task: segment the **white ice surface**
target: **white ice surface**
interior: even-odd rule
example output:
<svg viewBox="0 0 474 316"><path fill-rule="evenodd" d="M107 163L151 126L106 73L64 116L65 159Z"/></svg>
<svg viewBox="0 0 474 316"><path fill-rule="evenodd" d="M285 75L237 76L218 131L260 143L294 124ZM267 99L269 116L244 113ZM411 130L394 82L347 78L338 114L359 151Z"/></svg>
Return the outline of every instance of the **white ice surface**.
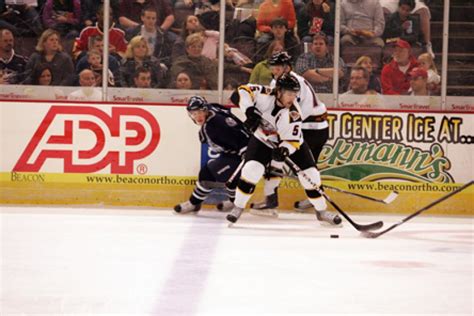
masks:
<svg viewBox="0 0 474 316"><path fill-rule="evenodd" d="M473 315L474 226L473 218L436 217L420 216L377 239L365 239L346 221L340 229L320 225L312 214L281 214L279 219L262 218L246 214L232 227L228 227L224 213L204 209L197 215L176 215L171 210L25 207L3 207L0 213L1 234L0 315L297 315ZM387 228L405 216L373 216L353 215L355 222L366 223L383 219ZM338 234L341 238L331 239L330 234Z"/></svg>

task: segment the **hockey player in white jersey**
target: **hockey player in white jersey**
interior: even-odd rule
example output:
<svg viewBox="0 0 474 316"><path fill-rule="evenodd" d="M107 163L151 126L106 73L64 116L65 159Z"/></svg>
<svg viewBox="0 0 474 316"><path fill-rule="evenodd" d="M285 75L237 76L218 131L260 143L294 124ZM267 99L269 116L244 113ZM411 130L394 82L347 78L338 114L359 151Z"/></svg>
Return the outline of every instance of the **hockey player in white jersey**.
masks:
<svg viewBox="0 0 474 316"><path fill-rule="evenodd" d="M258 85L245 85L238 88L239 93L233 97L239 99L233 101L241 105L241 109L245 112L247 119L244 124L254 130L247 147L245 161L237 187L233 210L227 216L227 220L234 223L239 219L258 182L265 172L265 167L273 160L282 164L288 155L310 178L312 182L321 185L321 180L313 156L308 145L303 139L301 127L302 123L301 111L296 100L300 87L298 80L293 75L282 75L277 81L274 90ZM309 200L318 212L326 209L326 201L318 192L303 176L299 175L299 179ZM273 145L268 145L270 141Z"/></svg>
<svg viewBox="0 0 474 316"><path fill-rule="evenodd" d="M300 86L300 90L297 95L297 101L300 106L303 121L302 126L303 138L308 145L317 163L320 153L329 136L329 125L327 121L327 110L325 104L319 100L311 85L306 79L292 71L291 64L291 57L287 52L283 51L272 55L268 62L274 77L270 85L271 89L275 86L276 80L284 74L290 74L298 80ZM278 215L276 209L278 206L278 188L281 178L274 173L269 172L276 169L274 164L266 171L264 188L265 200L258 203L252 203L250 212L255 215L274 216ZM338 215L328 211L316 211L317 219L335 225L339 224L342 221ZM305 200L295 202L295 208L300 209L310 208L312 205L309 200ZM276 173L283 173L280 169Z"/></svg>

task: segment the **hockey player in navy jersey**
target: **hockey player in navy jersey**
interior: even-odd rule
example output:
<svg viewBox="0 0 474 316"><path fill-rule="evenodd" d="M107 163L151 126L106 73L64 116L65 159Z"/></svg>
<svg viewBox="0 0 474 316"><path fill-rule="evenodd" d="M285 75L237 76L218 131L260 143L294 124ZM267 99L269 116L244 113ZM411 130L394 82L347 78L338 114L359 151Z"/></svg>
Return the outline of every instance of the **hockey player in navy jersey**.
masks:
<svg viewBox="0 0 474 316"><path fill-rule="evenodd" d="M213 152L218 153L219 157L211 160L200 170L197 183L188 201L175 205L174 210L178 213L186 213L199 211L203 202L212 190L211 183L224 183L230 178L241 162L243 154L245 153L250 136L240 120L232 114L230 110L216 103L208 103L202 96L194 96L189 101L187 107L188 114L195 123L200 126L199 136L201 143L206 143L211 148ZM232 202L235 196L235 190L239 176L234 181L228 185L226 185L226 189L229 199L217 205L217 208L221 211L230 211L234 206Z"/></svg>
<svg viewBox="0 0 474 316"><path fill-rule="evenodd" d="M311 180L319 186L321 185L320 175L308 144L303 140L302 131L302 121L301 111L297 102L297 96L300 90L300 85L297 79L291 74L285 74L277 79L275 88L271 89L258 85L246 85L239 87L237 95L233 95L233 102L239 104L246 115L247 119L244 124L255 131L250 139L245 157L245 163L242 169L234 202L235 206L227 216L227 220L234 223L238 220L252 195L259 180L264 174L266 166L273 160L282 165L286 157L290 157ZM300 174L299 179L310 202L317 211L325 211L327 206L325 200L313 186Z"/></svg>

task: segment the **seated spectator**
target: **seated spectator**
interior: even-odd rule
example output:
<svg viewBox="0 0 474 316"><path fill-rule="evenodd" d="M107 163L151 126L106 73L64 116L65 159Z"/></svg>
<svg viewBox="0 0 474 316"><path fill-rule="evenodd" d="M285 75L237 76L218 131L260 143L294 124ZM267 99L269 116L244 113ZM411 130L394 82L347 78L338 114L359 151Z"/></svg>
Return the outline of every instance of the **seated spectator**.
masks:
<svg viewBox="0 0 474 316"><path fill-rule="evenodd" d="M88 48L89 38L96 35L103 35L104 15L104 10L102 5L97 12L97 22L95 26L90 26L83 29L80 34L78 38L75 39L73 50L73 55L76 60L80 53ZM109 53L123 58L127 47L127 43L125 39L125 33L120 29L115 27L115 25L112 21L112 17L110 17L109 40ZM111 16L114 12L110 12Z"/></svg>
<svg viewBox="0 0 474 316"><path fill-rule="evenodd" d="M104 44L102 35L95 35L90 37L89 36L88 45L88 50L83 51L79 54L78 59L76 66L76 73L80 73L84 69L90 69L91 67L88 61L87 52L93 50L99 51L100 54L103 55ZM118 59L116 59L121 57L118 55L115 56L109 53L108 62L109 69L112 73L114 78L119 78L120 64ZM117 79L115 83L117 84Z"/></svg>
<svg viewBox="0 0 474 316"><path fill-rule="evenodd" d="M281 18L287 21L287 27L293 32L296 22L296 16L294 6L292 0L266 0L262 2L259 8L257 18L257 29L260 33L260 35L257 39L257 42L263 44L271 41L271 22L277 18Z"/></svg>
<svg viewBox="0 0 474 316"><path fill-rule="evenodd" d="M331 93L332 91L334 66L333 56L328 52L328 39L323 32L314 35L310 51L299 56L296 62L295 71L301 75L311 83L316 92L323 93ZM339 87L342 88L342 81L344 77L344 73L345 65L343 60L339 57L339 67L338 74L340 83Z"/></svg>
<svg viewBox="0 0 474 316"><path fill-rule="evenodd" d="M428 76L427 72L423 69L418 67L416 67L411 70L409 74L410 82L410 91L409 95L414 96L426 96L430 95L428 88L427 80Z"/></svg>
<svg viewBox="0 0 474 316"><path fill-rule="evenodd" d="M63 51L62 45L60 43L60 36L58 32L51 29L46 29L39 39L36 47L36 51L31 55L26 67L26 71L28 75L25 83L31 83L31 71L40 64L46 64L53 70L53 80L52 85L71 85L74 73L74 66L71 57Z"/></svg>
<svg viewBox="0 0 474 316"><path fill-rule="evenodd" d="M89 69L93 71L96 77L97 84L98 86L102 86L102 75L103 69L102 58L102 54L97 50L93 49L88 51L87 56L87 61L89 65ZM108 81L107 81L109 86L115 86L115 80L114 75L110 69L108 69Z"/></svg>
<svg viewBox="0 0 474 316"><path fill-rule="evenodd" d="M138 67L135 72L133 77L134 83L133 87L138 88L151 88L151 77L152 75L150 69L143 67Z"/></svg>
<svg viewBox="0 0 474 316"><path fill-rule="evenodd" d="M313 35L322 31L326 34L331 42L334 36L334 15L335 15L333 6L328 0L308 0L306 4L299 12L297 21L298 27L298 37L304 42L311 42Z"/></svg>
<svg viewBox="0 0 474 316"><path fill-rule="evenodd" d="M412 47L418 43L420 34L419 24L419 20L413 16L410 15L410 12L414 9L415 5L414 0L400 0L399 3L398 11L392 14L388 19L386 23L384 32L383 37L387 45L388 44L397 40L402 39L410 43Z"/></svg>
<svg viewBox="0 0 474 316"><path fill-rule="evenodd" d="M351 89L344 93L345 95L349 94L364 95L370 95L379 94L374 90L368 89L369 81L369 73L366 68L357 66L352 68L350 76L350 85L349 88Z"/></svg>
<svg viewBox="0 0 474 316"><path fill-rule="evenodd" d="M271 28L270 33L268 33L268 42L257 41L258 44L256 61L260 61L264 58L260 52L265 52L267 49L271 41L276 40L282 42L285 47L285 50L292 56L298 56L302 53L302 49L299 41L297 37L295 36L293 31L288 29L288 25L287 21L281 18L275 18L271 23Z"/></svg>
<svg viewBox="0 0 474 316"><path fill-rule="evenodd" d="M120 24L123 28L127 30L139 26L141 22L140 19L140 15L144 8L151 6L155 8L155 10L158 14L156 24L161 31L164 32L168 31L171 26L174 23L175 19L172 8L168 0L122 0L120 7L120 13L119 20Z"/></svg>
<svg viewBox="0 0 474 316"><path fill-rule="evenodd" d="M220 1L218 0L210 0L209 3L210 5L208 10L201 11L198 15L199 20L201 24L205 29L210 30L219 31L220 17ZM228 7L228 5L225 6Z"/></svg>
<svg viewBox="0 0 474 316"><path fill-rule="evenodd" d="M384 42L381 37L384 30L385 21L382 7L378 1L368 0L343 0L341 7L341 32L343 35L341 39L341 46L356 45L364 44L363 45L384 47Z"/></svg>
<svg viewBox="0 0 474 316"><path fill-rule="evenodd" d="M55 29L64 37L67 39L73 39L78 36L81 26L81 5L80 0L64 0L60 1L54 0L46 0L43 8L42 15L43 25L47 28Z"/></svg>
<svg viewBox="0 0 474 316"><path fill-rule="evenodd" d="M265 54L265 59L256 65L253 69L250 76L249 83L265 85L269 85L273 77L268 63L268 59L274 54L280 52L284 50L284 45L280 41L274 40L269 46Z"/></svg>
<svg viewBox="0 0 474 316"><path fill-rule="evenodd" d="M201 35L203 39L203 48L201 54L201 55L206 57L213 61L218 59L217 58L218 48L219 36L220 36L218 31L205 30L205 31L200 32Z"/></svg>
<svg viewBox="0 0 474 316"><path fill-rule="evenodd" d="M374 72L374 67L372 61L372 59L368 56L362 56L360 57L359 57L354 66L357 67L362 67L366 69L369 73L369 80L368 89L376 91L377 93L381 93L382 90L379 76Z"/></svg>
<svg viewBox="0 0 474 316"><path fill-rule="evenodd" d="M430 54L434 58L435 56L432 49L431 38L431 13L428 7L423 0L415 0L415 6L411 13L419 15L420 25L421 32L423 36L423 43L425 47L426 52ZM379 0L379 1L385 12L391 14L397 12L397 1L391 0Z"/></svg>
<svg viewBox="0 0 474 316"><path fill-rule="evenodd" d="M172 86L170 87L177 89L192 89L192 81L190 75L186 72L183 71L183 72L178 73L176 77Z"/></svg>
<svg viewBox="0 0 474 316"><path fill-rule="evenodd" d="M150 50L150 54L158 58L161 62L165 63L167 67L171 67L171 53L173 44L175 40L176 36L170 37L169 32L164 32L156 26L157 13L154 7L150 6L143 9L140 18L142 23L133 28L129 29L126 33L126 39L129 40L135 36L140 35L146 39Z"/></svg>
<svg viewBox="0 0 474 316"><path fill-rule="evenodd" d="M7 29L0 29L0 69L3 70L3 79L5 83L12 84L17 84L21 83L24 79L26 66L28 61L26 57L16 54L14 50L15 40L13 33Z"/></svg>
<svg viewBox="0 0 474 316"><path fill-rule="evenodd" d="M393 54L393 60L384 66L381 73L382 93L388 95L400 95L407 94L410 87L409 74L413 68L418 67L418 62L411 54L411 47L409 43L403 40L398 40Z"/></svg>
<svg viewBox="0 0 474 316"><path fill-rule="evenodd" d="M187 37L185 42L186 50L186 54L177 58L173 63L170 72L172 78L176 78L178 73L184 71L188 72L191 77L193 89L210 89L217 90L217 62L213 61L206 57L202 56L203 40L200 34L192 34Z"/></svg>
<svg viewBox="0 0 474 316"><path fill-rule="evenodd" d="M36 85L43 85L47 86L52 85L53 79L53 72L50 66L41 64L39 64L32 70L31 77L31 83L29 84Z"/></svg>
<svg viewBox="0 0 474 316"><path fill-rule="evenodd" d="M148 45L146 39L141 36L137 36L132 38L127 48L125 59L120 71L121 77L121 87L132 87L134 83L133 77L137 68L142 67L150 69L151 75L151 86L155 88L164 86L164 74L160 66L159 60L155 57L150 55Z"/></svg>
<svg viewBox="0 0 474 316"><path fill-rule="evenodd" d="M81 0L81 9L82 21L85 27L92 26L97 23L97 13L99 9L103 4L104 0ZM120 0L110 0L110 5L113 16L112 18L114 23L118 25L118 20Z"/></svg>
<svg viewBox="0 0 474 316"><path fill-rule="evenodd" d="M427 77L428 90L430 91L430 95L439 95L440 91L441 79L440 75L439 75L435 64L433 59L431 55L427 53L424 53L418 56L419 68L423 69L427 71L428 79Z"/></svg>
<svg viewBox="0 0 474 316"><path fill-rule="evenodd" d="M24 4L7 5L4 0L0 1L0 29L6 28L10 30L16 36L30 36L39 37L43 31L43 27L38 13L36 9L32 6Z"/></svg>
<svg viewBox="0 0 474 316"><path fill-rule="evenodd" d="M185 41L188 35L198 33L202 37L203 41L203 49L201 54L209 59L214 60L217 58L217 46L219 38L219 32L215 31L209 31L204 29L197 17L193 15L190 15L186 17L181 30L181 35L175 42L173 46L172 55L175 58L186 54Z"/></svg>
<svg viewBox="0 0 474 316"><path fill-rule="evenodd" d="M94 74L92 70L88 69L83 69L79 75L79 83L81 87L80 89L72 92L68 95L68 100L79 101L102 101L102 92L100 88L96 88L96 79Z"/></svg>

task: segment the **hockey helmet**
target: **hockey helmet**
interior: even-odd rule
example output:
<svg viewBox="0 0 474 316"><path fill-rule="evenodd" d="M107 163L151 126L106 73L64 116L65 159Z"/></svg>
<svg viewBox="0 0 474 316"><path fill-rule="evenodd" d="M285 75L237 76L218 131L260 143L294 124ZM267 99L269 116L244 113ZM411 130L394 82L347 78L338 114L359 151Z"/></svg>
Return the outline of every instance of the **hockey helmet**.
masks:
<svg viewBox="0 0 474 316"><path fill-rule="evenodd" d="M281 51L283 52L278 52L272 55L268 60L268 64L272 66L281 65L290 65L292 57L285 51Z"/></svg>
<svg viewBox="0 0 474 316"><path fill-rule="evenodd" d="M289 74L285 74L276 80L276 89L279 90L286 90L293 91L297 92L300 91L300 85L297 79L293 75Z"/></svg>
<svg viewBox="0 0 474 316"><path fill-rule="evenodd" d="M204 97L200 96L194 96L189 99L186 110L187 109L188 112L192 111L201 110L208 110L208 107L209 105L207 101Z"/></svg>

